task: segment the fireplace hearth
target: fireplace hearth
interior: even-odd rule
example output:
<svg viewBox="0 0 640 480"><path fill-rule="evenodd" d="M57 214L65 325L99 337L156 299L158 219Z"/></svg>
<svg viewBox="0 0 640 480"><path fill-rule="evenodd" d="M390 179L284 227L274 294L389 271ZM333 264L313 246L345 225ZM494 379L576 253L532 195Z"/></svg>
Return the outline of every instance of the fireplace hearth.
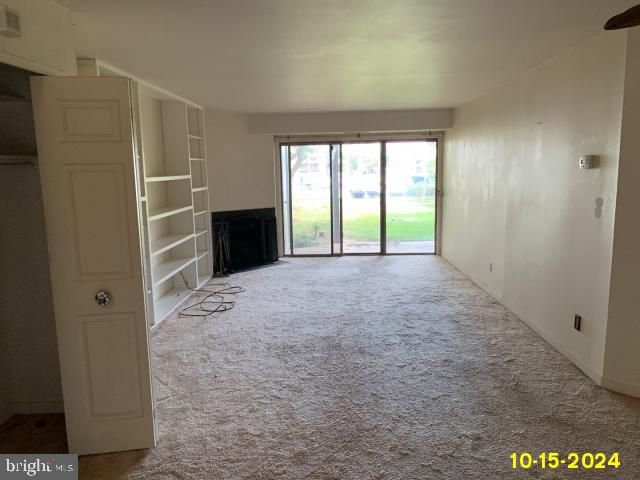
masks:
<svg viewBox="0 0 640 480"><path fill-rule="evenodd" d="M274 262L278 260L277 247L277 232L275 208L256 209L216 212L212 212L214 265L214 272L221 274L263 265ZM228 238L219 238L224 235Z"/></svg>

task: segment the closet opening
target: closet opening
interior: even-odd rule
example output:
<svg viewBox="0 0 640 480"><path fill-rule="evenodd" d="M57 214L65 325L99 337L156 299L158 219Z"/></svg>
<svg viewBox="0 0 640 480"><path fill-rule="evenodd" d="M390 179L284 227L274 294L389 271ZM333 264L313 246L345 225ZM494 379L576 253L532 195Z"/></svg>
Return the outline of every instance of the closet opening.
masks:
<svg viewBox="0 0 640 480"><path fill-rule="evenodd" d="M32 433L28 438L20 438L35 452L40 447L45 451L48 445L66 445L62 391L51 286L44 213L38 162L30 83L32 72L0 63L0 215L2 222L0 233L0 448L8 454L6 441L16 429Z"/></svg>

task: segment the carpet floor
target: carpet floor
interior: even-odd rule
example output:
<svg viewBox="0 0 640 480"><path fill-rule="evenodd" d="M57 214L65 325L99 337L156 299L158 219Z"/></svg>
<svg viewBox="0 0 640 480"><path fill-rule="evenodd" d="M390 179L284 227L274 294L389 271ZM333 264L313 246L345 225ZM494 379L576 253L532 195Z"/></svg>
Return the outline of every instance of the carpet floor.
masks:
<svg viewBox="0 0 640 480"><path fill-rule="evenodd" d="M234 274L228 281L246 288L233 310L209 319L170 317L151 332L159 439L157 449L81 457L80 478L184 479L506 479L539 478L585 479L640 478L640 400L602 390L508 311L439 257L423 256L288 259L270 267ZM604 469L513 470L510 457L511 452L620 452L620 469Z"/></svg>

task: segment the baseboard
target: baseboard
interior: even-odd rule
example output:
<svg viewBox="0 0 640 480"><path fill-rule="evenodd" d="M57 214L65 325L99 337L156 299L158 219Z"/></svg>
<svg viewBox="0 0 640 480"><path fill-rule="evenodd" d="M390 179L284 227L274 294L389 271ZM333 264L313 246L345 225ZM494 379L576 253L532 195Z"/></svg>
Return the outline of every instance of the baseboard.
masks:
<svg viewBox="0 0 640 480"><path fill-rule="evenodd" d="M12 413L15 415L41 414L64 413L64 406L62 401L31 401L29 402L14 402L11 406Z"/></svg>
<svg viewBox="0 0 640 480"><path fill-rule="evenodd" d="M509 310L514 315L549 344L556 350L566 357L579 369L595 383L600 386L607 388L603 383L603 375L590 365L576 357L561 344L555 340L553 336L538 325L531 321L514 305L509 302L500 295L478 279L467 273L450 258L444 252L441 256L453 267ZM618 391L617 389L611 388Z"/></svg>
<svg viewBox="0 0 640 480"><path fill-rule="evenodd" d="M601 386L609 390L615 391L621 393L634 397L640 397L640 385L632 384L604 376L602 378Z"/></svg>

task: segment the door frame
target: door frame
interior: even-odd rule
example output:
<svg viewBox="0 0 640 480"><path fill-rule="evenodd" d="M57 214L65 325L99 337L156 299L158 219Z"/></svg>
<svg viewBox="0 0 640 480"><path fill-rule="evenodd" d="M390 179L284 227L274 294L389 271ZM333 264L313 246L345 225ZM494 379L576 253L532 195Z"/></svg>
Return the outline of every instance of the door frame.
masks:
<svg viewBox="0 0 640 480"><path fill-rule="evenodd" d="M442 214L444 193L442 189L443 183L443 154L444 132L401 132L373 134L330 135L304 136L275 136L275 172L278 178L276 182L276 210L279 224L278 229L281 239L278 246L280 255L287 257L321 257L344 256L417 255L440 255L442 248ZM290 146L309 145L328 145L331 153L331 146L340 145L340 185L342 185L342 145L356 143L377 143L381 143L380 154L380 206L380 253L343 253L343 208L342 187L339 193L340 225L340 253L334 252L333 231L331 232L331 253L325 254L294 254L293 247L292 203L291 192L291 174L289 170L288 185L283 185L284 179L282 173L282 147L288 147L287 159L289 168L291 159L290 152ZM386 143L403 141L432 141L436 143L436 169L434 253L386 253ZM286 233L283 218L284 214L289 216L289 243L291 250L290 254L285 251L285 238ZM288 212L284 212L283 191L286 187L288 192L289 204ZM331 208L331 225L333 230L333 208ZM330 176L332 164L330 157Z"/></svg>

